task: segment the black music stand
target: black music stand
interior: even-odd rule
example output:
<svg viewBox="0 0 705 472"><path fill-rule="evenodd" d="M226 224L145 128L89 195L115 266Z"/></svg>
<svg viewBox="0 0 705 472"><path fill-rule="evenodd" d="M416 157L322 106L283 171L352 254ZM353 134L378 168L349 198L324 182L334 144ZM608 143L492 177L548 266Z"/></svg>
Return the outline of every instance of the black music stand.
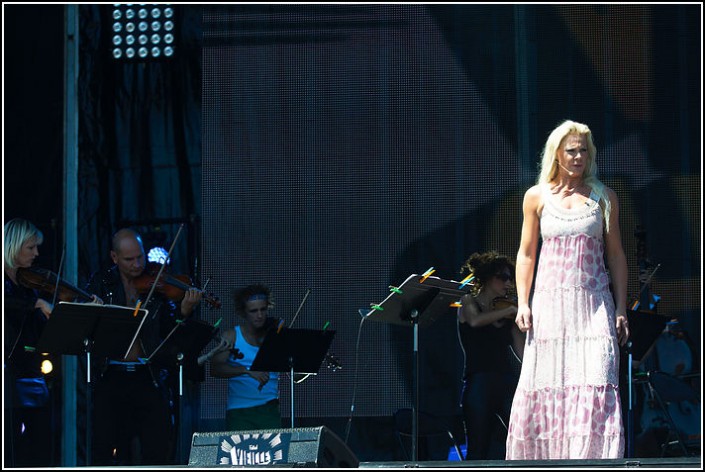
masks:
<svg viewBox="0 0 705 472"><path fill-rule="evenodd" d="M671 318L667 316L645 312L628 310L627 314L630 330L630 339L633 343L631 348L633 357L637 362L642 362L650 353L654 347L657 340L662 333Z"/></svg>
<svg viewBox="0 0 705 472"><path fill-rule="evenodd" d="M384 301L375 307L366 315L366 319L411 327L413 327L413 349L412 360L414 405L412 419L412 461L418 461L418 417L419 409L418 380L418 331L420 326L428 326L447 313L453 303L459 302L464 295L470 292L471 286L460 282L441 279L437 277L424 277L417 274L412 274L398 287L392 287L391 292Z"/></svg>
<svg viewBox="0 0 705 472"><path fill-rule="evenodd" d="M316 374L319 370L335 335L336 330L317 330L282 328L281 330L271 329L266 335L250 368L253 371L290 373L291 400L291 428L294 429L294 374Z"/></svg>
<svg viewBox="0 0 705 472"><path fill-rule="evenodd" d="M91 391L91 354L107 357L122 358L143 317L148 315L147 309L139 309L135 316L134 308L111 305L103 305L92 303L73 303L60 301L54 308L37 344L37 351L65 355L79 355L85 353L87 362L86 375L86 419L87 423L86 436L86 463L90 463L91 439L90 415Z"/></svg>
<svg viewBox="0 0 705 472"><path fill-rule="evenodd" d="M71 303L62 301L55 306L38 342L37 349L41 352L69 355L78 355L86 352L90 367L90 353L105 357L122 358L124 353L141 321L149 312L145 309L139 309L135 316L134 308L111 305L103 305L91 303ZM90 383L90 369L88 370L88 383Z"/></svg>
<svg viewBox="0 0 705 472"><path fill-rule="evenodd" d="M630 337L627 342L626 347L628 358L627 370L628 392L627 434L626 437L627 443L626 457L633 457L634 447L633 376L632 370L633 366L633 361L640 363L648 356L653 349L657 340L665 328L670 319L669 317L651 313L628 310L627 317L630 330Z"/></svg>
<svg viewBox="0 0 705 472"><path fill-rule="evenodd" d="M182 460L183 450L182 440L183 432L183 381L184 377L195 380L199 369L197 362L200 353L213 338L217 329L205 321L188 319L180 323L171 336L160 349L164 351L163 356L168 356L176 360L178 367L178 405L177 446L176 455L178 459Z"/></svg>
<svg viewBox="0 0 705 472"><path fill-rule="evenodd" d="M151 356L155 356L161 351L159 358L164 358L175 359L180 369L180 373L185 377L196 381L196 376L193 366L197 364L197 359L202 351L214 337L218 328L205 321L188 318L186 320L178 324L169 338L160 346L155 351Z"/></svg>

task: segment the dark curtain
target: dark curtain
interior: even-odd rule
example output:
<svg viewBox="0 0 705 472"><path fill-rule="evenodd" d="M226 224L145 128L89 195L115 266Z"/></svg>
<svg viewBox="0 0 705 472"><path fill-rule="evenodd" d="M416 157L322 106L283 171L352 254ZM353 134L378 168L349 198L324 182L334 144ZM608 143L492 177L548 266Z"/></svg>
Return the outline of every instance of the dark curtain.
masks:
<svg viewBox="0 0 705 472"><path fill-rule="evenodd" d="M79 146L80 150L79 203L79 266L83 276L87 276L109 261L108 257L111 235L124 224L172 221L194 221L200 210L200 37L200 10L196 8L180 8L175 18L177 43L175 56L168 59L144 61L115 60L111 53L111 5L81 5L80 10L80 66L79 89L80 115ZM185 267L193 268L193 261L188 261Z"/></svg>
<svg viewBox="0 0 705 472"><path fill-rule="evenodd" d="M40 254L35 264L56 271L61 254L61 222L63 162L63 41L64 15L62 6L3 5L4 24L3 45L4 116L3 121L3 201L4 223L17 216L31 221L44 233L44 242L39 249Z"/></svg>
<svg viewBox="0 0 705 472"><path fill-rule="evenodd" d="M176 52L172 58L146 61L115 60L111 52L112 4L104 5L84 5L80 7L79 146L79 215L78 242L80 278L86 280L94 272L111 263L109 256L112 233L124 226L132 226L141 233L155 229L164 235L160 242L168 246L176 237L178 225L183 222L188 230L179 237L184 243L173 248L171 269L194 278L196 274L196 241L200 206L201 131L200 126L200 10L196 8L179 8L175 17ZM85 363L82 358L78 378L78 410L79 464L85 464L86 424ZM182 412L198 411L197 389L186 385ZM190 434L193 415L183 419L184 434ZM150 241L144 240L147 251ZM175 402L174 411L179 411Z"/></svg>

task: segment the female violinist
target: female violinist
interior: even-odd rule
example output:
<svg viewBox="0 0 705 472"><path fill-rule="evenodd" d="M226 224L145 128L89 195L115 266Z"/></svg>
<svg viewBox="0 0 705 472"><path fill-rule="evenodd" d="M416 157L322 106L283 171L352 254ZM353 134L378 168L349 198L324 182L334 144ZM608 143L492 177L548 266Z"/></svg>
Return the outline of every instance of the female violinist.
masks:
<svg viewBox="0 0 705 472"><path fill-rule="evenodd" d="M35 348L53 308L51 303L39 297L36 290L21 285L16 278L18 269L30 267L39 253L38 247L43 241L43 234L36 226L27 220L16 218L4 224L4 319L5 388L4 417L6 436L5 443L6 465L13 467L46 467L54 465L50 456L52 437L51 424L50 393L41 369L42 355Z"/></svg>
<svg viewBox="0 0 705 472"><path fill-rule="evenodd" d="M500 424L501 435L506 435L506 431L496 419L500 418L506 425L519 372L514 364L513 344L523 348L523 339L515 342L515 335L522 337L513 322L518 307L506 297L514 281L514 265L509 258L494 251L471 254L461 269L461 273L466 271L474 276L472 292L464 296L458 309L458 333L465 356L465 366L462 405L467 441L467 459L474 460L499 459L504 457L502 438L497 441L496 447L492 447L493 433Z"/></svg>
<svg viewBox="0 0 705 472"><path fill-rule="evenodd" d="M223 335L243 356L240 360L226 352L219 353L211 360L211 376L228 379L228 396L226 414L226 430L268 429L281 427L281 417L279 407L278 376L277 372L263 372L249 370L269 329L277 329L277 324L274 319L268 317L268 311L273 305L269 288L260 284L253 284L237 290L233 296L236 313L244 319L242 324L226 331Z"/></svg>

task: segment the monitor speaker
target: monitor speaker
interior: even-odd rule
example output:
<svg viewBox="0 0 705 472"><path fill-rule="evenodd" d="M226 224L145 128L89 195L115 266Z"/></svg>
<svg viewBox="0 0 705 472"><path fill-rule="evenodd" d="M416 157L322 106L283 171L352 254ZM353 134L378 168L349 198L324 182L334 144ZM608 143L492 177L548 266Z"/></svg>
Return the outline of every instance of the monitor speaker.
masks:
<svg viewBox="0 0 705 472"><path fill-rule="evenodd" d="M244 431L202 432L193 433L188 466L192 467L275 466L345 468L358 468L360 462L355 455L339 437L325 426L308 428L274 429Z"/></svg>

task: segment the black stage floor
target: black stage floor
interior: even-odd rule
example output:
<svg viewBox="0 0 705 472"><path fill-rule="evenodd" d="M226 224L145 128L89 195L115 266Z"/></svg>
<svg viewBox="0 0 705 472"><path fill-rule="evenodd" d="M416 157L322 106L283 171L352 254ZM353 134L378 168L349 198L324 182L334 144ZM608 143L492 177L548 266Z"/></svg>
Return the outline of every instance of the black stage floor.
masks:
<svg viewBox="0 0 705 472"><path fill-rule="evenodd" d="M502 460L490 461L419 461L359 462L359 468L370 469L459 469L471 468L476 469L560 469L571 470L583 468L619 469L624 468L632 468L655 469L659 468L676 469L689 469L702 470L702 457L675 457L673 458L642 458L620 459L590 460L554 460L532 461L506 461ZM153 466L115 467L91 467L91 469L101 469L105 470L116 469L186 469L191 470L221 468L251 468L255 469L286 468L316 468L315 464L292 463L280 464L263 466L236 466L212 465L203 467L179 466Z"/></svg>
<svg viewBox="0 0 705 472"><path fill-rule="evenodd" d="M400 469L419 468L434 468L455 469L472 468L476 469L491 468L516 468L520 469L537 468L542 469L555 468L564 469L593 468L606 468L610 469L619 468L685 468L702 469L702 457L678 457L676 458L641 458L619 459L587 460L554 460L532 461L506 461L502 460L492 461L434 461L412 462L360 462L359 468L396 468Z"/></svg>

